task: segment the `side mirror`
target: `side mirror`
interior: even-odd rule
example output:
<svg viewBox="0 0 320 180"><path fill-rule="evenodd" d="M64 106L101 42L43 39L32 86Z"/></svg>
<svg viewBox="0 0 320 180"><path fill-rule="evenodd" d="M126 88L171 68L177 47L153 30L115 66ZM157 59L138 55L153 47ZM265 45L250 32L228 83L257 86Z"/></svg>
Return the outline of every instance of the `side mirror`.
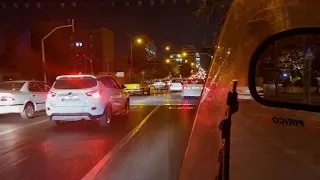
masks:
<svg viewBox="0 0 320 180"><path fill-rule="evenodd" d="M123 85L121 85L121 89L125 89L126 87Z"/></svg>
<svg viewBox="0 0 320 180"><path fill-rule="evenodd" d="M300 28L282 32L281 32L270 37L263 42L257 49L253 55L250 63L249 72L249 88L253 98L260 103L266 106L276 107L300 110L320 112L319 89L317 77L317 73L319 70L318 60L316 55L320 47L319 43L320 37L319 28Z"/></svg>

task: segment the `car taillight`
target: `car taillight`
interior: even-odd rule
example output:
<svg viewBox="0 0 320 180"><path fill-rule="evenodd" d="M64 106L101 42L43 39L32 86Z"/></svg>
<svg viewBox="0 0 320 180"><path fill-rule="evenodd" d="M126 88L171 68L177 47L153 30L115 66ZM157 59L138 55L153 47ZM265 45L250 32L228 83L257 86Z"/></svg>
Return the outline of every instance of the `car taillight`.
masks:
<svg viewBox="0 0 320 180"><path fill-rule="evenodd" d="M264 91L263 90L259 90L258 93L264 93Z"/></svg>
<svg viewBox="0 0 320 180"><path fill-rule="evenodd" d="M12 97L3 97L2 96L1 101L10 101L8 102L13 101L16 100Z"/></svg>
<svg viewBox="0 0 320 180"><path fill-rule="evenodd" d="M189 87L185 86L184 89L189 89Z"/></svg>
<svg viewBox="0 0 320 180"><path fill-rule="evenodd" d="M56 95L56 93L49 91L47 95L47 98L55 97Z"/></svg>
<svg viewBox="0 0 320 180"><path fill-rule="evenodd" d="M96 90L88 92L87 91L86 95L89 96L96 98L102 97L101 96L101 91L97 90Z"/></svg>

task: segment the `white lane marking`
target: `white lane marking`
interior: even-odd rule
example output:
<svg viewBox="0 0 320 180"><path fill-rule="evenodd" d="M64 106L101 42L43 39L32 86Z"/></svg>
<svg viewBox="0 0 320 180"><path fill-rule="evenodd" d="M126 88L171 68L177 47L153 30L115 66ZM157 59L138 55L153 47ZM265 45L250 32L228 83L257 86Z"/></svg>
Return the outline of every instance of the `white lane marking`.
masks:
<svg viewBox="0 0 320 180"><path fill-rule="evenodd" d="M7 170L12 167L20 163L28 158L28 157L29 156L25 157L16 162L1 170L0 169L0 173Z"/></svg>
<svg viewBox="0 0 320 180"><path fill-rule="evenodd" d="M171 107L170 105L169 109L180 109L178 110L185 109L196 109L196 107L192 106L186 106L188 107L183 106L177 107Z"/></svg>
<svg viewBox="0 0 320 180"><path fill-rule="evenodd" d="M119 152L122 147L129 142L132 137L139 132L139 131L142 127L147 121L161 106L160 105L156 107L141 121L141 123L137 126L130 132L109 152L87 173L82 179L83 180L91 180L95 179L100 172L110 161L112 159L112 155L116 154L115 153Z"/></svg>
<svg viewBox="0 0 320 180"><path fill-rule="evenodd" d="M47 119L40 121L30 124L16 128L11 129L0 133L0 136L6 134L11 133L18 130L32 126L34 126L34 125L42 123L48 121L48 119Z"/></svg>

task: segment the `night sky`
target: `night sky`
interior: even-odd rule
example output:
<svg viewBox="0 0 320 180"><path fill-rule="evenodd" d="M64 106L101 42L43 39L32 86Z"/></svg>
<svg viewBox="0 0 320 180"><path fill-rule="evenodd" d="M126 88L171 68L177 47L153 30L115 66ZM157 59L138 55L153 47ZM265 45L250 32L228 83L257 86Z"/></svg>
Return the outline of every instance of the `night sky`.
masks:
<svg viewBox="0 0 320 180"><path fill-rule="evenodd" d="M199 6L199 1L195 0L191 0L190 4L186 4L186 0L176 0L176 4L172 4L172 0L166 0L165 6L160 4L161 0L155 0L155 5L150 7L150 1L143 0L142 8L137 6L137 0L125 1L121 0L115 1L114 7L111 0L99 1L95 0L85 1L73 1L77 3L77 8L72 7L71 1L65 1L65 7L61 9L61 2L53 1L42 1L41 8L37 8L35 0L29 0L28 8L25 8L24 1L17 1L18 8L14 6L13 1L7 1L6 8L0 8L0 22L2 25L0 31L9 31L21 32L29 30L36 22L47 19L58 20L65 22L71 17L75 18L76 29L90 29L100 27L105 27L114 31L115 35L115 57L118 58L129 55L129 38L124 34L127 32L133 35L146 34L153 40L158 48L158 55L163 58L164 52L164 47L169 44L176 49L180 49L183 44L195 44L197 48L201 48L203 41L209 42L212 41L212 35L216 30L220 21L221 17L217 15L213 15L210 24L204 20L198 24L193 14ZM130 6L126 6L125 2L129 2Z"/></svg>

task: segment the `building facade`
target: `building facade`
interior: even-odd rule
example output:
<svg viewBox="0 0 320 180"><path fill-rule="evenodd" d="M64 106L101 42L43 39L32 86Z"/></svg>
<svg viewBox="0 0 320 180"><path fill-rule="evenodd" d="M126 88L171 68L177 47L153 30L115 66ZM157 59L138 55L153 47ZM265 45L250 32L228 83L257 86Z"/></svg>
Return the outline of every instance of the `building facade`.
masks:
<svg viewBox="0 0 320 180"><path fill-rule="evenodd" d="M78 30L73 33L69 36L70 44L70 59L73 64L74 71L78 72L91 73L91 62L92 64L92 70L94 73L105 72L114 72L114 36L113 31L106 28L98 28L100 29L84 30Z"/></svg>

